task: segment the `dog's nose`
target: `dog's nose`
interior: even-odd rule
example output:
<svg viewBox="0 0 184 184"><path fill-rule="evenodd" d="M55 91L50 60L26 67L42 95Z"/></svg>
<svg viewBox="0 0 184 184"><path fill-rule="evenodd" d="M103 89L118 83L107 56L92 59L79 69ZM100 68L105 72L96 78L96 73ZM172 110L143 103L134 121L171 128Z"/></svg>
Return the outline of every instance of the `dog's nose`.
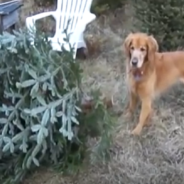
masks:
<svg viewBox="0 0 184 184"><path fill-rule="evenodd" d="M132 61L132 65L135 66L137 65L138 61L138 59L137 58L133 58Z"/></svg>

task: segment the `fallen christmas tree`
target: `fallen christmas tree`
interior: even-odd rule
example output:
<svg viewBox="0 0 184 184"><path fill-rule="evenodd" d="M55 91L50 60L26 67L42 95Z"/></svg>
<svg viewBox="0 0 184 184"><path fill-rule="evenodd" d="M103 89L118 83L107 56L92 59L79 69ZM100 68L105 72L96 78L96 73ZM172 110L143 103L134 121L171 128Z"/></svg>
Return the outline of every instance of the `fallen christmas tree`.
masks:
<svg viewBox="0 0 184 184"><path fill-rule="evenodd" d="M0 184L11 183L19 183L30 169L34 168L43 164L50 164L65 171L69 167L73 167L82 162L87 150L86 145L87 141L90 136L101 136L96 148L89 153L95 152L95 155L104 155L110 146L111 140L111 131L112 127L111 118L106 108L107 105L103 101L99 99L100 95L96 92L92 94L93 100L91 101L85 100L81 86L82 71L80 67L79 62L75 62L72 57L72 52L63 51L62 54L52 50L50 44L44 35L38 34L36 37L35 46L32 46L29 41L29 36L26 31L20 31L13 34L6 33L0 36L0 52L1 56L0 67L0 81L1 85L0 92L0 149Z"/></svg>

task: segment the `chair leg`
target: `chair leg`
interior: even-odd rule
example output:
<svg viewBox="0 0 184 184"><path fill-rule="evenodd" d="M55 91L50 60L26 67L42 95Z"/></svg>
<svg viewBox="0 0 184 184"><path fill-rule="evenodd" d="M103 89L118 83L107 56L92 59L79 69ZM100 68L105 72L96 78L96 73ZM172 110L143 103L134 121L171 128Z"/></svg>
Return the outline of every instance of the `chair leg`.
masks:
<svg viewBox="0 0 184 184"><path fill-rule="evenodd" d="M84 38L84 36L82 32L79 37L77 48L77 49L82 48L87 48Z"/></svg>
<svg viewBox="0 0 184 184"><path fill-rule="evenodd" d="M75 49L73 53L73 59L76 60L77 50Z"/></svg>
<svg viewBox="0 0 184 184"><path fill-rule="evenodd" d="M75 44L73 51L73 59L76 60L77 52L77 44Z"/></svg>

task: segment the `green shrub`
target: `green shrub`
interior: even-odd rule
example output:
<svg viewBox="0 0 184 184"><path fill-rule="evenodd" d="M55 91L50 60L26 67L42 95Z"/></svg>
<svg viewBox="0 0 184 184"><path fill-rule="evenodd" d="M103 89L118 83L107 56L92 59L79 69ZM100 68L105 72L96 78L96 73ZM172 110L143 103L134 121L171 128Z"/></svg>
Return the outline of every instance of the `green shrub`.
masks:
<svg viewBox="0 0 184 184"><path fill-rule="evenodd" d="M104 13L108 10L112 10L112 11L118 8L119 8L123 7L126 2L128 1L126 0L93 0L91 8L92 12L96 14L96 15L100 15ZM38 6L42 6L46 7L50 5L53 5L55 1L53 0L34 0L35 4Z"/></svg>
<svg viewBox="0 0 184 184"><path fill-rule="evenodd" d="M93 0L92 6L91 8L92 12L93 12L97 15L99 15L107 11L107 10L111 10L112 11L118 9L116 8L120 8L124 6L127 0L114 0L116 1L112 0Z"/></svg>
<svg viewBox="0 0 184 184"><path fill-rule="evenodd" d="M48 6L53 5L55 1L56 0L34 0L34 3L38 6L46 6L44 7Z"/></svg>
<svg viewBox="0 0 184 184"><path fill-rule="evenodd" d="M140 22L142 24L139 24L140 30L154 35L159 43L161 51L162 50L175 50L180 47L184 47L184 36L183 32L184 22L184 0L167 0L169 1L161 0L153 0L155 1L147 0L143 0L139 2L138 0L134 0L134 3L136 12L136 16Z"/></svg>
<svg viewBox="0 0 184 184"><path fill-rule="evenodd" d="M101 138L94 156L104 156L111 142L111 135L110 131L112 127L110 115L101 100L99 100L100 94L93 92L94 104L91 110L86 112L83 98L83 93L80 86L81 83L82 73L79 63L74 61L71 52L63 51L61 54L52 50L45 36L38 34L36 37L35 46L32 46L29 41L30 36L24 30L13 34L6 33L0 36L0 52L1 56L0 67L0 81L1 85L0 94L0 115L0 184L7 184L17 183L24 178L28 170L44 164L52 164L63 171L74 168L81 162L87 152L86 147L87 141L90 136L101 136Z"/></svg>

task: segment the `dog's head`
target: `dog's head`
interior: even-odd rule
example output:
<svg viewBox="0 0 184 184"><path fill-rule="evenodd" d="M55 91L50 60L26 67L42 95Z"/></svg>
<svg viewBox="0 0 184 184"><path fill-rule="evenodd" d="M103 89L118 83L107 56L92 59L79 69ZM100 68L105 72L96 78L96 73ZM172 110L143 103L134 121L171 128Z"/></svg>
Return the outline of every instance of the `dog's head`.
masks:
<svg viewBox="0 0 184 184"><path fill-rule="evenodd" d="M147 34L141 33L130 33L125 40L124 43L125 52L128 58L129 58L130 66L133 67L141 68L146 61L149 61L147 62L154 60L154 56L155 54L158 50L158 44L154 37L152 36L148 36Z"/></svg>

